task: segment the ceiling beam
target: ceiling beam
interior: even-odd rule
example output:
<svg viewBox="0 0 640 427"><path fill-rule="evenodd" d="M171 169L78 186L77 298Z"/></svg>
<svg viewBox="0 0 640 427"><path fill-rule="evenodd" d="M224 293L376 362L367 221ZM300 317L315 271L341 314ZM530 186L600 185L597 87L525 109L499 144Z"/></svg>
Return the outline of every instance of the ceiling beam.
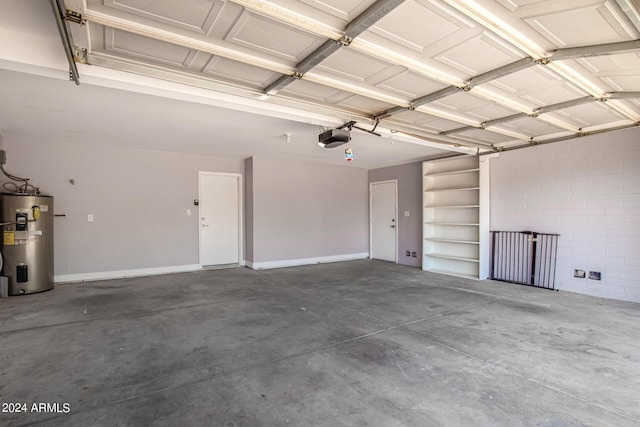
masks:
<svg viewBox="0 0 640 427"><path fill-rule="evenodd" d="M572 100L540 107L536 108L533 114L528 114L523 112L499 118L488 120L481 123L479 127L473 126L466 126L440 132L441 135L448 135L474 129L489 130L488 128L497 124L504 123L526 117L536 118L539 115L588 103L598 101L598 100L590 96L586 96Z"/></svg>
<svg viewBox="0 0 640 427"><path fill-rule="evenodd" d="M634 26L640 34L640 11L637 2L634 5L634 0L615 0L616 2L623 12Z"/></svg>
<svg viewBox="0 0 640 427"><path fill-rule="evenodd" d="M567 101L549 105L536 108L534 111L534 116L572 107L596 101L598 100L590 96L586 96L576 99Z"/></svg>
<svg viewBox="0 0 640 427"><path fill-rule="evenodd" d="M620 99L625 99L640 98L640 92L613 92L608 94L607 95L607 99L613 99L611 100Z"/></svg>
<svg viewBox="0 0 640 427"><path fill-rule="evenodd" d="M526 57L508 64L475 76L468 80L467 88L469 89L482 84L517 72L535 65L538 63L531 57Z"/></svg>
<svg viewBox="0 0 640 427"><path fill-rule="evenodd" d="M530 57L526 57L511 63L497 68L478 75L469 79L467 83L463 86L452 85L413 100L409 109L414 109L417 107L459 92L471 90L473 87L487 82L522 70L536 64L535 60ZM371 115L375 119L379 119L386 118L392 115L405 111L406 109L399 107L394 108Z"/></svg>
<svg viewBox="0 0 640 427"><path fill-rule="evenodd" d="M264 89L264 93L268 95L274 95L296 80L302 78L304 74L312 69L342 47L350 44L352 40L368 29L394 9L401 4L404 0L378 0L355 18L346 26L343 36L337 40L331 39L327 40L319 47L297 64L294 72L292 76L285 75L280 77Z"/></svg>
<svg viewBox="0 0 640 427"><path fill-rule="evenodd" d="M228 59L287 75L291 75L295 72L293 67L258 56L239 51L237 46L215 41L194 35L188 35L164 29L158 26L139 22L93 9L87 9L83 16L86 21L123 31L180 46L200 51Z"/></svg>
<svg viewBox="0 0 640 427"><path fill-rule="evenodd" d="M535 140L533 137L529 143L508 147L497 147L497 151L511 151L519 149L526 148L538 145L548 144L577 138L587 136L598 134L640 126L640 123L636 122L637 123L630 123L625 125L621 125L599 129L597 130L580 132L560 137L553 138L545 140Z"/></svg>
<svg viewBox="0 0 640 427"><path fill-rule="evenodd" d="M553 61L591 57L626 53L640 50L640 40L632 40L628 41L619 42L595 45L582 46L559 49L556 50L547 58Z"/></svg>

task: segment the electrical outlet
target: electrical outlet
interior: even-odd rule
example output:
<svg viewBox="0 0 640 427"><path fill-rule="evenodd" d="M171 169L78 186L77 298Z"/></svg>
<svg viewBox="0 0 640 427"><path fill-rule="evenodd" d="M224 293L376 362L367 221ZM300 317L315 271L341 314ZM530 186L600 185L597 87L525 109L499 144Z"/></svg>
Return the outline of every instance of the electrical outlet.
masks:
<svg viewBox="0 0 640 427"><path fill-rule="evenodd" d="M582 278L582 279L586 277L586 273L585 270L578 269L574 269L573 272L573 277L576 278Z"/></svg>
<svg viewBox="0 0 640 427"><path fill-rule="evenodd" d="M411 256L411 255L410 251L406 250L408 251L405 251L405 256Z"/></svg>
<svg viewBox="0 0 640 427"><path fill-rule="evenodd" d="M588 277L590 280L601 281L601 272L595 271L589 271L589 273Z"/></svg>
<svg viewBox="0 0 640 427"><path fill-rule="evenodd" d="M192 213L191 209L187 209L186 211L186 215L189 216L193 215L192 214Z"/></svg>
<svg viewBox="0 0 640 427"><path fill-rule="evenodd" d="M417 258L415 257L417 257L417 252L413 251L412 253L411 251L411 257Z"/></svg>
<svg viewBox="0 0 640 427"><path fill-rule="evenodd" d="M94 215L92 214L88 214L87 217L87 221L89 222L93 222L94 220Z"/></svg>

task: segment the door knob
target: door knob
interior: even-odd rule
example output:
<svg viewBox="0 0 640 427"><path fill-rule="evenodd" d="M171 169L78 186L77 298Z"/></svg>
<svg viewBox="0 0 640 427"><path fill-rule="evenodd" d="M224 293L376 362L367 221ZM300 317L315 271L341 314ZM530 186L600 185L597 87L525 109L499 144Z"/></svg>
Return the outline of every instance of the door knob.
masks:
<svg viewBox="0 0 640 427"><path fill-rule="evenodd" d="M210 226L207 224L203 224L202 227L205 228Z"/></svg>

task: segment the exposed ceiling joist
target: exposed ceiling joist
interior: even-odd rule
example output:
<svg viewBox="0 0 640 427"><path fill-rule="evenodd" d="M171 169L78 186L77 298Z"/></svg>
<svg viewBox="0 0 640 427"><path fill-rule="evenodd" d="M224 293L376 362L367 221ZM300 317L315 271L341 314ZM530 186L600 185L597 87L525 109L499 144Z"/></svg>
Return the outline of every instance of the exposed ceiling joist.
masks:
<svg viewBox="0 0 640 427"><path fill-rule="evenodd" d="M501 148L497 151L510 151L529 147L533 146L553 143L577 138L587 136L598 134L640 126L640 123L631 123L627 124L610 127L605 127L600 129L589 131L579 132L569 135L542 140L537 140L533 139L528 143Z"/></svg>
<svg viewBox="0 0 640 427"><path fill-rule="evenodd" d="M470 78L467 85L468 89L470 89L474 87L491 81L517 72L530 67L536 65L536 61L530 57L526 57L506 65L505 65Z"/></svg>
<svg viewBox="0 0 640 427"><path fill-rule="evenodd" d="M291 76L281 76L263 91L268 95L273 95L297 79L301 78L305 74L343 46L349 45L351 41L373 25L405 0L378 0L370 6L347 25L343 35L337 40L330 39L326 41L313 52L296 65L294 74Z"/></svg>
<svg viewBox="0 0 640 427"><path fill-rule="evenodd" d="M561 60L580 58L628 53L640 50L640 39L620 42L576 47L566 48L555 50L549 58L554 61Z"/></svg>
<svg viewBox="0 0 640 427"><path fill-rule="evenodd" d="M86 9L83 16L86 21L134 34L215 55L224 58L287 75L292 75L295 70L291 66L249 53L229 44L209 39L192 34L187 35L158 26L149 24L91 9Z"/></svg>
<svg viewBox="0 0 640 427"><path fill-rule="evenodd" d="M640 92L615 92L608 94L608 99L614 100L619 99L627 99L640 98Z"/></svg>
<svg viewBox="0 0 640 427"><path fill-rule="evenodd" d="M441 132L440 135L449 135L474 129L487 130L493 130L488 128L497 124L504 123L526 117L530 117L534 118L541 114L547 113L591 102L599 101L590 96L584 97L551 105L540 107L535 109L533 114L522 113L518 113L511 115L482 122L479 127L469 126L461 127Z"/></svg>
<svg viewBox="0 0 640 427"><path fill-rule="evenodd" d="M638 4L636 0L615 0L618 5L629 20L638 32L640 33L640 13ZM634 1L636 2L634 6Z"/></svg>

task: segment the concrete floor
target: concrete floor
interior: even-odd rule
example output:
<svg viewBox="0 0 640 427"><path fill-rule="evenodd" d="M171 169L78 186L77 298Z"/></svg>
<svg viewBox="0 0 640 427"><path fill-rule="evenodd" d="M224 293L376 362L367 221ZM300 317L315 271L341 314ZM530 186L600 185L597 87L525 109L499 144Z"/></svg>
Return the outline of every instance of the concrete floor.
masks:
<svg viewBox="0 0 640 427"><path fill-rule="evenodd" d="M46 293L0 300L0 403L26 403L28 413L0 413L0 425L120 426L124 425L213 426L521 426L640 426L640 305L495 282L476 282L425 273L418 270L382 262L367 260L265 271L233 269L65 285ZM68 404L70 412L31 412L33 402Z"/></svg>

